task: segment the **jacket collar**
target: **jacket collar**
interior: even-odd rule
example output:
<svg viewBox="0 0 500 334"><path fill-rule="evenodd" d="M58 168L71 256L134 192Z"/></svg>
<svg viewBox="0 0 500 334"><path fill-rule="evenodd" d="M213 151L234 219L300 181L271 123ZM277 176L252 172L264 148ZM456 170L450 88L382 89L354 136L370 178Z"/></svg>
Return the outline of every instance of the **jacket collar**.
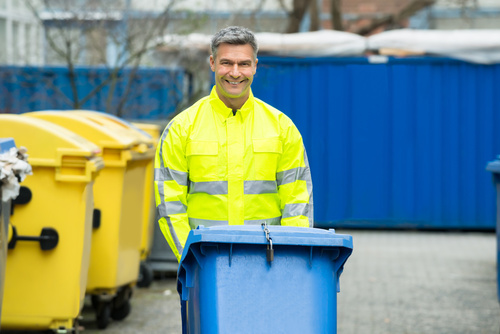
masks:
<svg viewBox="0 0 500 334"><path fill-rule="evenodd" d="M214 86L209 97L209 100L212 107L216 112L221 122L225 122L226 118L233 117L232 109L227 107L224 103L218 96L216 91L216 87ZM254 97L252 92L250 88L249 96L247 100L242 107L238 111L236 115L240 114L243 120L253 111L254 107Z"/></svg>

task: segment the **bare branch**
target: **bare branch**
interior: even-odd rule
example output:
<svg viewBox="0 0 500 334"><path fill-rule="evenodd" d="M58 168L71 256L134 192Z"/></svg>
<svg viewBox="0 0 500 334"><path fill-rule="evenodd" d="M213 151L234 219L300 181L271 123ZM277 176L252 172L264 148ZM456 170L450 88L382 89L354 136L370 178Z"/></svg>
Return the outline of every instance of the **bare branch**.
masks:
<svg viewBox="0 0 500 334"><path fill-rule="evenodd" d="M368 35L376 29L385 25L399 22L409 17L418 11L434 4L437 0L413 0L398 13L394 14L387 15L381 18L373 20L370 24L354 32L361 35Z"/></svg>

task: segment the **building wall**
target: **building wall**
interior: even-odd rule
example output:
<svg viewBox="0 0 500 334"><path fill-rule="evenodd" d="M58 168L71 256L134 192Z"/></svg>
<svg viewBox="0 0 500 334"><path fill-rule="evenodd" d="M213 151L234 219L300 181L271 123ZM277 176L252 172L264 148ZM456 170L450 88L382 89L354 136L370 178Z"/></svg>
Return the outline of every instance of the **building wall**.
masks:
<svg viewBox="0 0 500 334"><path fill-rule="evenodd" d="M453 29L500 29L500 0L477 0L477 5L470 1L461 6L457 5L455 1L451 1L439 0L433 8L429 11L428 16L429 28L434 29L452 30Z"/></svg>
<svg viewBox="0 0 500 334"><path fill-rule="evenodd" d="M23 65L34 65L41 64L43 60L42 43L42 31L38 22L24 1L12 0L2 0L0 3L0 45L2 45L2 51L0 51L0 64Z"/></svg>

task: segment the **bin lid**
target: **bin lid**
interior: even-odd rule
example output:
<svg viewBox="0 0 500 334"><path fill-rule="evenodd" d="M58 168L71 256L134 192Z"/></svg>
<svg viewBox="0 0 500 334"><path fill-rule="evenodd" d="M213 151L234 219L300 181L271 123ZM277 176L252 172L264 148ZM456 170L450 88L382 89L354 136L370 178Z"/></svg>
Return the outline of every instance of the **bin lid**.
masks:
<svg viewBox="0 0 500 334"><path fill-rule="evenodd" d="M135 136L125 133L113 131L106 127L81 115L76 114L66 111L49 110L45 111L36 111L23 114L25 116L34 117L54 123L74 132L99 146L102 149L110 148L111 149L116 149L127 150L139 144L139 140Z"/></svg>
<svg viewBox="0 0 500 334"><path fill-rule="evenodd" d="M158 124L149 123L145 123L133 122L132 124L137 128L147 133L151 136L153 140L157 142L160 138L162 128L163 127Z"/></svg>
<svg viewBox="0 0 500 334"><path fill-rule="evenodd" d="M12 148L16 147L15 142L13 138L0 138L0 154L3 153L7 152Z"/></svg>
<svg viewBox="0 0 500 334"><path fill-rule="evenodd" d="M352 236L348 235L336 234L333 229L328 230L312 228L272 225L268 227L272 239L273 245L289 245L312 246L326 246L352 248ZM188 249L193 244L201 242L224 243L259 244L266 244L268 243L262 226L228 225L218 226L208 227L200 226L196 229L190 231L184 249Z"/></svg>
<svg viewBox="0 0 500 334"><path fill-rule="evenodd" d="M500 173L500 160L494 160L496 161L492 161L487 164L486 170L495 173Z"/></svg>
<svg viewBox="0 0 500 334"><path fill-rule="evenodd" d="M82 174L78 175L65 174L64 168L57 168L61 175L56 175L56 179L60 180L75 181L88 181L93 177L93 173L103 168L103 162L99 155L101 151L99 147L90 141L67 129L58 125L44 120L22 115L12 115L2 114L0 117L0 134L14 138L16 143L19 147L23 146L27 148L29 157L28 161L31 166L63 167L68 166L72 171L81 168Z"/></svg>
<svg viewBox="0 0 500 334"><path fill-rule="evenodd" d="M125 132L135 137L139 141L148 145L148 148L152 148L155 144L152 136L143 130L129 122L125 120L115 116L107 113L89 110L71 110L71 113L80 115L100 124L105 127L112 129L120 133Z"/></svg>

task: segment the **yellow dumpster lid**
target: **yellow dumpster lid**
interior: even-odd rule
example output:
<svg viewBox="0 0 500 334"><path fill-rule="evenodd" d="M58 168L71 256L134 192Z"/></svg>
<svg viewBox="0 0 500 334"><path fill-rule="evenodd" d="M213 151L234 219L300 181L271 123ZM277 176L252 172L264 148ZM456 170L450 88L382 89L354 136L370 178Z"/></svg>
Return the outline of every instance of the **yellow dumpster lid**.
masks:
<svg viewBox="0 0 500 334"><path fill-rule="evenodd" d="M99 146L101 150L108 149L118 149L127 150L141 143L137 137L122 131L114 131L108 127L106 127L101 124L81 115L66 111L38 111L22 114L26 116L42 119L59 125L74 132Z"/></svg>
<svg viewBox="0 0 500 334"><path fill-rule="evenodd" d="M153 141L157 142L159 140L161 133L162 127L158 124L150 123L146 123L132 122L131 124L137 128L147 133L152 137Z"/></svg>
<svg viewBox="0 0 500 334"><path fill-rule="evenodd" d="M113 131L129 133L143 143L145 143L148 147L152 147L156 145L155 141L149 133L129 122L123 119L107 113L95 111L87 110L72 110L71 113L80 115L100 124L105 127L113 129Z"/></svg>
<svg viewBox="0 0 500 334"><path fill-rule="evenodd" d="M122 134L126 134L135 138L139 144L133 150L143 156L135 157L138 158L150 158L154 157L156 146L156 140L152 138L149 134L133 125L129 122L110 114L101 112L86 110L73 110L69 113L84 117L103 126L111 131Z"/></svg>
<svg viewBox="0 0 500 334"><path fill-rule="evenodd" d="M13 137L18 147L23 146L27 148L28 158L28 162L33 166L51 166L57 168L56 179L70 181L89 181L93 177L93 173L103 168L103 162L100 156L101 151L98 146L75 133L53 123L40 119L18 115L0 114L0 132L2 136ZM75 173L67 173L70 169L75 171Z"/></svg>

